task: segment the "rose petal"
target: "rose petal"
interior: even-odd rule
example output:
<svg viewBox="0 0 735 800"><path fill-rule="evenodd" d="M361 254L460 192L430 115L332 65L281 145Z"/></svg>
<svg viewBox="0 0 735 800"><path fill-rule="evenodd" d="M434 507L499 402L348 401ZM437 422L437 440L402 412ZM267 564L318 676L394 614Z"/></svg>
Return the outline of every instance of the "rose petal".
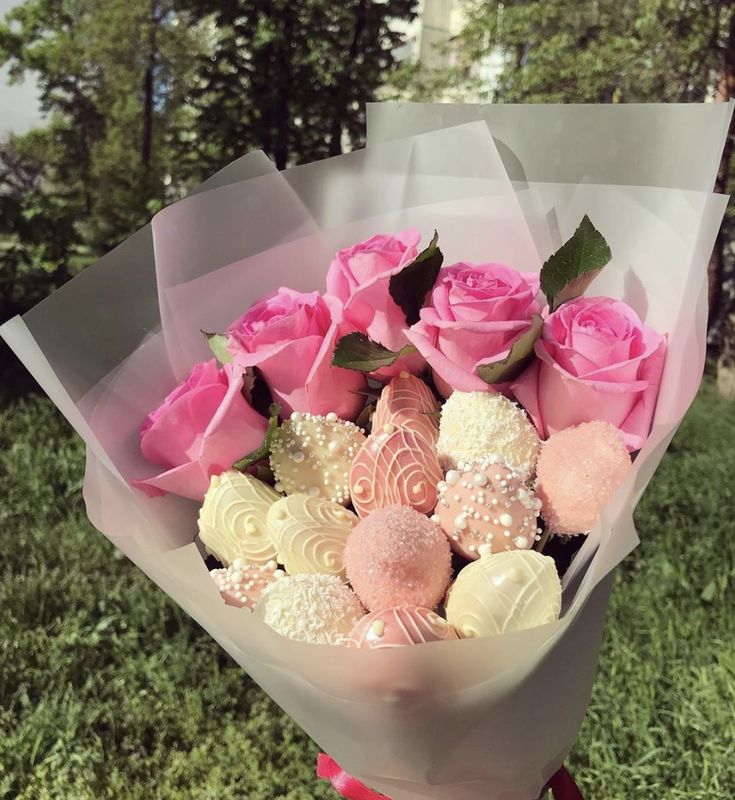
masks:
<svg viewBox="0 0 735 800"><path fill-rule="evenodd" d="M449 360L436 346L435 337L436 329L432 329L421 320L405 332L409 340L417 349L444 383L436 385L444 396L449 396L446 387L448 386L455 390L468 392L473 391L492 391L492 387L476 375Z"/></svg>
<svg viewBox="0 0 735 800"><path fill-rule="evenodd" d="M201 502L209 486L211 475L217 474L227 468L219 469L210 473L208 468L199 462L193 461L166 471L147 479L141 480L135 480L131 482L134 487L143 491L151 497L161 496L170 493Z"/></svg>
<svg viewBox="0 0 735 800"><path fill-rule="evenodd" d="M352 329L366 334L373 340L392 350L399 350L407 343L401 332L405 324L405 315L393 300L389 291L390 278L418 255L417 245L421 235L416 229L409 229L394 236L378 235L338 252L327 273L327 293L340 301L342 308L340 319L345 321Z"/></svg>
<svg viewBox="0 0 735 800"><path fill-rule="evenodd" d="M160 412L157 418L141 438L141 450L146 459L152 463L169 468L185 463L198 456L205 429L220 406L227 393L227 387L223 382L207 386L198 386L181 395L165 409Z"/></svg>
<svg viewBox="0 0 735 800"><path fill-rule="evenodd" d="M340 418L353 421L365 404L364 397L358 393L366 388L367 383L364 375L359 372L332 366L331 360L336 342L342 333L335 323L323 340L321 348L308 375L304 389L308 410L312 413L324 415L332 411Z"/></svg>

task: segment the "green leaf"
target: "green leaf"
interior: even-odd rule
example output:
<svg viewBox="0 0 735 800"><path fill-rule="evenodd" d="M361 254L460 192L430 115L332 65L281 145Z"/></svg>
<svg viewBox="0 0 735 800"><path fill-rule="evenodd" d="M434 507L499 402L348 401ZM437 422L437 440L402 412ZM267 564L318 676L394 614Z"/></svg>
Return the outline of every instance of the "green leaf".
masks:
<svg viewBox="0 0 735 800"><path fill-rule="evenodd" d="M476 370L479 377L489 384L495 384L511 380L519 376L526 367L533 357L535 343L541 335L543 324L543 318L538 314L533 314L531 325L513 344L505 359L491 363L479 365Z"/></svg>
<svg viewBox="0 0 735 800"><path fill-rule="evenodd" d="M226 347L228 337L224 334L213 333L202 331L202 333L206 338L210 349L219 362L223 365L232 361L232 356L229 352Z"/></svg>
<svg viewBox="0 0 735 800"><path fill-rule="evenodd" d="M406 345L399 352L392 351L371 340L364 333L354 332L342 337L336 344L331 363L335 366L369 373L393 364L399 357L416 352L416 348L411 345Z"/></svg>
<svg viewBox="0 0 735 800"><path fill-rule="evenodd" d="M435 231L432 239L428 246L398 273L390 278L389 285L389 291L392 298L403 311L409 326L419 321L419 313L424 303L427 294L433 288L443 262L443 255L437 244L439 234Z"/></svg>
<svg viewBox="0 0 735 800"><path fill-rule="evenodd" d="M583 294L586 289L599 272L610 260L612 256L611 251L604 237L594 226L586 214L572 237L547 259L540 272L541 288L547 298L552 312L563 303Z"/></svg>
<svg viewBox="0 0 735 800"><path fill-rule="evenodd" d="M265 435L264 440L260 447L245 456L233 464L233 469L244 471L258 462L268 457L270 453L273 438L278 428L281 408L277 403L272 403L268 410L270 415Z"/></svg>

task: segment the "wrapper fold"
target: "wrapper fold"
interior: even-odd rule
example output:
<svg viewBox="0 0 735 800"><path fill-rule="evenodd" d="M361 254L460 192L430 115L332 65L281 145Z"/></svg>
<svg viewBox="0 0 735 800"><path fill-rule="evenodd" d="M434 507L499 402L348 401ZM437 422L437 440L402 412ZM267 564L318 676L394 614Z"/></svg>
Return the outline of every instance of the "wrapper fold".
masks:
<svg viewBox="0 0 735 800"><path fill-rule="evenodd" d="M466 123L463 108L411 111L371 107L368 149L278 173L262 154L251 154L223 171L197 193L163 211L144 229L23 317L10 320L0 332L87 443L84 495L90 520L206 630L345 769L376 790L396 800L531 800L556 770L572 746L589 701L614 567L639 543L631 514L699 386L704 363L706 331L706 266L728 198L709 193L732 109L726 106L675 108L675 117L696 128L700 141L696 159L687 148L694 139L671 131L671 107L639 107L638 140L630 132L632 108L590 110L573 107L496 107ZM143 418L208 350L200 330L221 331L259 297L283 284L299 290L321 290L334 251L377 233L418 227L427 242L436 227L447 265L457 261L502 261L524 271L538 270L546 257L571 235L584 213L605 234L614 258L594 284L595 293L626 299L649 325L668 333L668 353L652 433L629 476L565 575L563 617L554 624L497 637L376 651L309 645L284 639L240 609L224 605L195 544L197 504L177 497L150 498L131 488L128 482L152 472L138 451L138 429ZM663 122L648 125L658 112Z"/></svg>

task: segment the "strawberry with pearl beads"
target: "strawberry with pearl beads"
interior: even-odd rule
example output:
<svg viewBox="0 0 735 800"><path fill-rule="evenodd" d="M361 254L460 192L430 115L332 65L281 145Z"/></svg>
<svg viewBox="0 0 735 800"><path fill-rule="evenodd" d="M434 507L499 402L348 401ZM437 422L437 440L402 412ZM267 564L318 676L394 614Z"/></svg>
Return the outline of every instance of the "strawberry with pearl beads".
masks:
<svg viewBox="0 0 735 800"><path fill-rule="evenodd" d="M270 465L276 479L275 489L287 494L304 493L314 497L319 496L346 506L350 501L349 471L352 461L366 439L361 429L353 423L340 419L333 411L324 416L293 412L275 433L271 448Z"/></svg>
<svg viewBox="0 0 735 800"><path fill-rule="evenodd" d="M540 502L525 484L517 472L503 465L490 462L459 465L458 469L450 469L438 484L438 500L432 519L440 525L446 534L454 551L468 559L478 559L481 549L492 553L518 549L529 549L540 534L537 524Z"/></svg>
<svg viewBox="0 0 735 800"><path fill-rule="evenodd" d="M211 570L210 573L227 605L252 609L266 587L276 580L284 576L285 572L278 568L277 563L273 560L261 565L250 564L238 558L229 567Z"/></svg>

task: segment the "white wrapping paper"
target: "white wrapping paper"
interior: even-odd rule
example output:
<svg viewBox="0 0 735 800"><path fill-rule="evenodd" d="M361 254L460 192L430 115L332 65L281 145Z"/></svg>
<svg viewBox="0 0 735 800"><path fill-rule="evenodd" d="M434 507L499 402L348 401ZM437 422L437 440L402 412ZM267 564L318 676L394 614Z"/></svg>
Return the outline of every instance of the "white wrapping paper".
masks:
<svg viewBox="0 0 735 800"><path fill-rule="evenodd" d="M525 164L526 131L506 121L500 152L485 122L479 121L370 145L367 150L278 173L257 153L222 173L215 184L160 213L147 228L23 317L6 322L0 332L85 440L88 456L84 493L90 520L213 636L306 731L349 772L395 800L532 800L568 754L583 718L593 682L613 567L638 544L631 513L696 391L703 369L706 326L706 266L727 199L710 193L712 173L703 178L705 155L680 189L652 179L648 143L638 152L634 138L607 141L610 153L628 149L629 180L640 172L652 186L594 183L549 167L541 180L534 178L538 155ZM501 260L523 270L534 270L569 235L587 212L613 248L613 261L595 282L594 291L626 299L648 323L669 335L669 350L652 433L635 466L566 575L563 616L557 623L502 636L380 651L357 651L285 640L240 609L224 606L196 547L196 504L177 497L150 498L129 487L129 481L152 473L138 449L139 424L195 362L209 356L199 330L221 330L263 293L285 284L297 289L322 289L333 250L373 235L417 225L427 240L437 227L446 265L458 260ZM730 111L702 118L693 106L690 123L698 125L710 163L718 160ZM602 147L580 127L568 126L576 140L563 146L581 154ZM533 147L553 146L554 128L546 139L536 130ZM508 162L524 166L524 180L508 172ZM579 112L572 107L555 112L561 120ZM660 135L671 141L669 128L659 125Z"/></svg>

